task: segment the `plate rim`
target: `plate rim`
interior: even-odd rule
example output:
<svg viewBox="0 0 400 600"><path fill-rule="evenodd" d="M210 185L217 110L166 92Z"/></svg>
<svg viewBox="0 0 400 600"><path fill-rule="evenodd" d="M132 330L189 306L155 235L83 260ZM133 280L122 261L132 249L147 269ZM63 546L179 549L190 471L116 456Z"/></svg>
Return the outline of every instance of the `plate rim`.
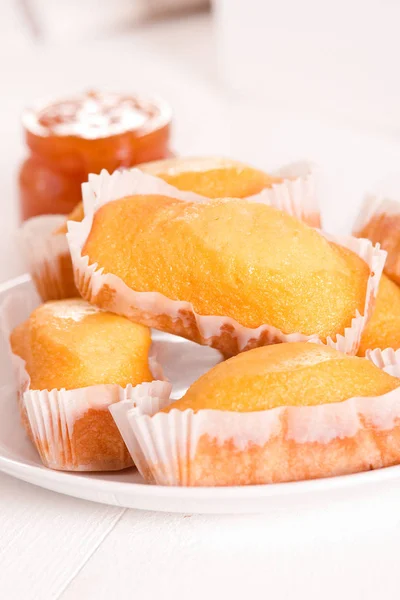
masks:
<svg viewBox="0 0 400 600"><path fill-rule="evenodd" d="M16 459L10 458L0 454L0 471L16 477L14 467L22 472L37 474L40 479L46 479L61 483L67 483L74 480L74 485L84 489L109 487L114 489L101 489L110 492L133 490L151 490L150 495L174 497L178 490L180 497L191 497L194 491L198 496L208 497L211 493L219 499L230 499L232 490L240 498L246 498L259 491L270 492L262 495L268 497L286 495L296 488L298 495L331 489L342 489L383 480L391 479L394 470L400 471L400 465L395 465L388 467L350 474L314 479L297 481L237 486L165 486L125 481L109 481L105 479L85 477L89 473L81 472L68 472L53 470L40 465L31 465ZM38 480L37 485L42 485Z"/></svg>

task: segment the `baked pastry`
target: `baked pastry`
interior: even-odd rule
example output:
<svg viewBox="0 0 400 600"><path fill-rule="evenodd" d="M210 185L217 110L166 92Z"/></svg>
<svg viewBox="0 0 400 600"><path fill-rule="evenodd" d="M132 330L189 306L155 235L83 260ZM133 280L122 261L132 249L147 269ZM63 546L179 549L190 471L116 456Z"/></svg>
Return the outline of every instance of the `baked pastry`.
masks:
<svg viewBox="0 0 400 600"><path fill-rule="evenodd" d="M185 203L161 196L135 196L106 204L95 214L91 231L82 252L88 256L90 264L96 263L107 272L117 275L133 290L158 292L174 300L184 300L192 303L195 311L202 315L227 315L247 327L256 328L267 322L288 334L298 332L308 335L316 334L324 339L342 331L350 325L356 310L363 311L369 270L365 262L345 248L327 242L319 233L284 213L269 207L240 200L216 201L201 204ZM108 251L110 240L114 251Z"/></svg>
<svg viewBox="0 0 400 600"><path fill-rule="evenodd" d="M74 389L102 384L116 384L123 387L129 384L137 384L152 379L148 361L151 339L149 330L122 317L102 311L80 299L49 302L38 307L25 322L16 327L12 333L10 339L12 350L25 361L27 371L30 377L30 390ZM110 352L114 353L110 361Z"/></svg>
<svg viewBox="0 0 400 600"><path fill-rule="evenodd" d="M76 230L70 234L70 247L74 249L77 286L83 297L102 308L118 312L139 322L213 346L228 356L253 346L286 340L285 335L317 336L324 341L350 327L357 312L364 314L370 270L365 261L349 249L328 241L320 233L287 214L267 205L236 199L207 201L203 203L187 202L160 195L136 195L105 203L94 214L92 226L82 248L78 249ZM246 343L239 347L236 325L248 330ZM206 331L198 326L202 316L207 318ZM152 305L141 302L150 291ZM130 291L142 293L127 299ZM97 273L87 263L96 264Z"/></svg>
<svg viewBox="0 0 400 600"><path fill-rule="evenodd" d="M374 366L371 362L346 355L326 346L308 343L283 344L255 349L232 358L214 367L195 382L181 399L173 403L165 410L169 412L175 408L182 411L190 408L195 411L207 409L241 412L261 411L283 406L314 406L343 401L356 396L380 396L400 386L400 381Z"/></svg>
<svg viewBox="0 0 400 600"><path fill-rule="evenodd" d="M156 161L140 165L140 169L145 173L159 178L181 190L190 192L194 198L197 194L200 200L204 195L211 198L220 197L245 197L253 195L253 199L260 201L271 200L264 194L277 195L283 208L293 210L298 217L313 226L320 226L320 217L315 195L312 173L308 165L297 165L284 171L284 176L272 176L237 161L219 158L206 157L193 159L184 158ZM67 218L47 216L30 219L21 228L20 237L28 268L43 301L74 297L78 295L74 280L72 266L66 239L67 221L82 221L84 216L83 204L79 203Z"/></svg>
<svg viewBox="0 0 400 600"><path fill-rule="evenodd" d="M182 399L171 403L159 390L160 402L149 409L143 401L143 385L139 394L131 396L131 401L114 405L110 409L144 477L150 482L167 485L207 486L260 484L339 475L400 463L400 379L386 373L364 358L350 357L325 346L308 343L293 343L253 349L216 366L191 386ZM148 395L155 395L150 387Z"/></svg>
<svg viewBox="0 0 400 600"><path fill-rule="evenodd" d="M358 352L358 356L364 356L367 350L378 348L382 349L391 348L395 350L400 349L400 287L383 274L381 278L374 311L362 334L360 346Z"/></svg>
<svg viewBox="0 0 400 600"><path fill-rule="evenodd" d="M23 421L35 443L44 464L52 468L66 470L112 470L124 468L132 464L121 438L108 412L108 405L119 400L120 389L154 379L149 362L151 339L149 330L122 317L99 310L80 299L72 299L47 303L37 308L26 321L16 327L11 333L10 342L13 355L24 361L24 370L19 386L22 398Z"/></svg>

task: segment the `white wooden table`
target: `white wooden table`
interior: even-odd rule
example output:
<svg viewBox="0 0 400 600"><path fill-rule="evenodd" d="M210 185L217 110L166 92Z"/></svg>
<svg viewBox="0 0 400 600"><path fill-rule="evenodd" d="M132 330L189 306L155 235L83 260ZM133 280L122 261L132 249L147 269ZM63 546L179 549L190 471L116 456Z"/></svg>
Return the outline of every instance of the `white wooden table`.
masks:
<svg viewBox="0 0 400 600"><path fill-rule="evenodd" d="M259 516L220 516L174 515L128 510L87 502L49 492L0 474L0 599L5 600L157 599L252 598L327 600L340 598L397 600L398 596L397 556L400 534L399 490L394 489L382 495L378 489L360 506L353 501L316 507L296 506L295 510ZM354 217L363 189L400 164L400 144L397 140L348 131L333 125L306 122L269 112L268 107L250 107L224 94L217 82L208 19L200 16L181 23L173 21L118 40L88 44L84 49L70 48L22 47L10 56L1 55L4 91L0 96L1 151L0 156L0 281L23 272L11 240L17 221L15 189L15 169L23 154L18 118L22 105L39 96L59 94L94 86L119 90L142 89L158 91L172 102L176 114L175 145L179 152L230 155L270 167L301 157L317 160L326 168L329 185L324 200L324 214L331 229L344 231Z"/></svg>

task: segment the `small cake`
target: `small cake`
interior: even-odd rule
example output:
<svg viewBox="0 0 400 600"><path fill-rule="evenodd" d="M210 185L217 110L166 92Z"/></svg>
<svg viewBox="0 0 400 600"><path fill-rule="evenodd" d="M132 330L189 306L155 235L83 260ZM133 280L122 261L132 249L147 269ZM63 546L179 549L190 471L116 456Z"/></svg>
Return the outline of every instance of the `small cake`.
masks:
<svg viewBox="0 0 400 600"><path fill-rule="evenodd" d="M384 372L367 359L347 356L331 348L311 343L291 343L253 349L217 365L195 382L180 400L168 404L161 395L157 410L151 413L140 406L144 391L132 396L131 408L127 409L125 401L110 408L143 475L148 481L166 485L210 486L257 484L299 480L351 473L400 463L400 379Z"/></svg>
<svg viewBox="0 0 400 600"><path fill-rule="evenodd" d="M165 410L169 411L175 408L182 411L190 408L195 411L207 409L241 412L254 412L285 406L314 406L343 401L356 396L380 396L400 386L400 381L374 366L371 362L342 354L329 347L315 344L299 343L291 343L259 348L241 354L215 366L192 385L181 400L174 402Z"/></svg>
<svg viewBox="0 0 400 600"><path fill-rule="evenodd" d="M310 167L305 167L299 171L309 173L302 178L296 169L288 174L286 180L281 177L270 175L240 162L221 158L206 157L194 159L182 158L144 163L138 167L143 172L161 179L182 191L189 191L202 197L251 197L256 198L265 191L271 192L272 186L278 184L284 207L296 205L299 218L313 226L320 226L320 218L313 187ZM72 265L66 238L68 221L82 221L84 216L83 205L81 201L67 217L59 217L47 216L31 219L22 226L20 237L28 268L43 301L74 297L78 295L74 281ZM53 222L58 224L51 229Z"/></svg>
<svg viewBox="0 0 400 600"><path fill-rule="evenodd" d="M11 333L10 340L12 353L24 361L29 385L22 389L23 421L35 443L45 465L52 468L68 470L110 470L121 469L131 465L131 461L120 436L108 412L108 405L119 400L120 389L154 379L149 364L151 338L149 330L122 317L99 310L80 299L72 299L47 303L37 308L26 321L16 327Z"/></svg>
<svg viewBox="0 0 400 600"><path fill-rule="evenodd" d="M358 356L364 356L368 349L374 349L378 348L382 350L389 348L396 350L400 348L400 287L383 274L381 278L374 311L362 334L360 346L358 352Z"/></svg>
<svg viewBox="0 0 400 600"><path fill-rule="evenodd" d="M345 331L358 311L363 315L370 269L364 260L348 249L328 241L317 231L291 216L270 206L240 199L214 200L203 203L183 202L170 197L137 195L106 203L94 215L92 227L82 250L82 256L87 256L90 264L97 263L97 268L120 279L128 288L137 292L157 292L170 300L191 303L195 314L229 318L246 328L256 329L266 324L287 335L300 333L305 336L318 336L323 340ZM201 342L196 325L189 314L169 319L163 314L158 315L153 307L153 318L149 318L149 311L134 310L130 315L134 320ZM109 288L92 295L84 278L77 283L80 293L93 303L112 310L118 300ZM226 335L211 343L226 355L237 353L236 348L226 347ZM270 334L260 345L273 341Z"/></svg>

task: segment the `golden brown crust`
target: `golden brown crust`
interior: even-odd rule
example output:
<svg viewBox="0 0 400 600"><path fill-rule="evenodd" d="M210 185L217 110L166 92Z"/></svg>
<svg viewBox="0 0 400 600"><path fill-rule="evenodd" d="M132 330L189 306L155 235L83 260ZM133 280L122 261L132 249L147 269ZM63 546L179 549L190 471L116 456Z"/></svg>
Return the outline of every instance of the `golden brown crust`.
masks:
<svg viewBox="0 0 400 600"><path fill-rule="evenodd" d="M338 408L342 402L355 397L380 397L400 387L400 380L378 368L371 361L356 357L347 356L327 346L302 342L265 346L242 353L224 362L220 362L196 380L181 398L173 402L161 411L167 413L175 409L182 411L189 409L198 412L203 410L226 411L237 413L257 413L279 407L296 406L304 407L334 405Z"/></svg>
<svg viewBox="0 0 400 600"><path fill-rule="evenodd" d="M316 231L292 217L271 207L239 200L201 204L179 202L162 196L135 196L105 204L96 213L91 231L82 250L82 256L88 256L91 264L97 263L108 274L116 275L129 289L145 292L156 292L172 300L191 302L198 315L220 315L232 318L246 328L254 329L267 324L288 334L318 335L322 340L340 333L350 326L357 311L364 313L367 284L370 272L367 264L357 255L349 250L328 241ZM82 294L87 298L84 283L78 286ZM110 239L113 245L112 256L107 249Z"/></svg>
<svg viewBox="0 0 400 600"><path fill-rule="evenodd" d="M135 385L153 379L149 366L149 354L151 343L151 335L147 328L115 314L102 311L80 299L47 302L34 310L28 320L19 325L11 332L10 341L13 353L25 361L25 368L30 378L30 390L77 390L98 385L117 385L124 387L129 384ZM109 359L112 348L113 360Z"/></svg>

